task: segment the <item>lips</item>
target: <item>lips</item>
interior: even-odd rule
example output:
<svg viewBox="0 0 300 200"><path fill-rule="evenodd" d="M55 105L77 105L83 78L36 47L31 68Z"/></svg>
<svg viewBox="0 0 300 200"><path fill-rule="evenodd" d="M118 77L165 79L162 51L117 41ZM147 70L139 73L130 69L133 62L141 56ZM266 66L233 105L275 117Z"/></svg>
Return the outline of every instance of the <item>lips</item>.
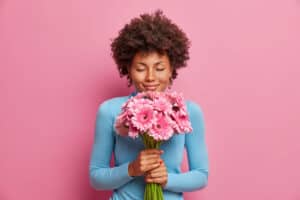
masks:
<svg viewBox="0 0 300 200"><path fill-rule="evenodd" d="M155 91L159 85L144 85L144 87L146 90Z"/></svg>

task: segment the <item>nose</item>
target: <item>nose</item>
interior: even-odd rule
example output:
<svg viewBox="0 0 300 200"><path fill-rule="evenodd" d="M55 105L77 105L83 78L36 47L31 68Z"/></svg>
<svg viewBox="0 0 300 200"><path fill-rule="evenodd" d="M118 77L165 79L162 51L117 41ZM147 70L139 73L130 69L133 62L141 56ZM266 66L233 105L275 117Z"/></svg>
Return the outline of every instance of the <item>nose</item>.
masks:
<svg viewBox="0 0 300 200"><path fill-rule="evenodd" d="M152 69L149 69L147 70L146 81L150 81L148 82L153 81L155 80L155 75Z"/></svg>

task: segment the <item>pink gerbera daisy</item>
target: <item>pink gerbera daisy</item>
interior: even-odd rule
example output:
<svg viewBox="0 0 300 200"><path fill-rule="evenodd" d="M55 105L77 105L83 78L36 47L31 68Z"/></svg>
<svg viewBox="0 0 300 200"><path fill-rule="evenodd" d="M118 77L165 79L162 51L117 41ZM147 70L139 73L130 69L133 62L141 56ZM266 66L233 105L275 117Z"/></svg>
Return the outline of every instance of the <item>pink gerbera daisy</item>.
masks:
<svg viewBox="0 0 300 200"><path fill-rule="evenodd" d="M176 132L181 133L185 132L185 133L187 132L191 132L192 130L191 124L189 119L188 115L183 114L179 112L175 113L174 112L171 116L175 123L172 124L172 125Z"/></svg>
<svg viewBox="0 0 300 200"><path fill-rule="evenodd" d="M138 137L140 132L139 131L138 129L132 126L129 127L128 136L134 138Z"/></svg>
<svg viewBox="0 0 300 200"><path fill-rule="evenodd" d="M141 131L145 131L150 128L155 121L154 116L154 114L153 107L149 105L145 105L139 104L138 108L134 113L132 119L132 125L137 128L137 129Z"/></svg>
<svg viewBox="0 0 300 200"><path fill-rule="evenodd" d="M171 126L170 127L171 122L169 117L166 116L162 113L156 113L155 115L156 119L156 123L154 124L153 125L149 131L149 135L153 137L156 140L167 140L172 136L174 132Z"/></svg>
<svg viewBox="0 0 300 200"><path fill-rule="evenodd" d="M172 106L170 103L171 102L168 102L166 98L162 98L158 99L154 99L153 102L153 106L155 110L160 111L166 113L167 113L171 112Z"/></svg>
<svg viewBox="0 0 300 200"><path fill-rule="evenodd" d="M169 92L171 93L167 93L167 97L173 106L178 107L183 107L185 106L183 98L183 95L181 93L173 92Z"/></svg>

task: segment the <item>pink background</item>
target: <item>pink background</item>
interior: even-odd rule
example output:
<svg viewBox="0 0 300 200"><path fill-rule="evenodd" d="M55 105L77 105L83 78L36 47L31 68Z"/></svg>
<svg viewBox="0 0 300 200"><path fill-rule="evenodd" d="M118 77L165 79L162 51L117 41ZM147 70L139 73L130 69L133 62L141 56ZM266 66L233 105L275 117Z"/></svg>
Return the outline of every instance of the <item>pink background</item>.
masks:
<svg viewBox="0 0 300 200"><path fill-rule="evenodd" d="M115 37L123 25L139 14L160 8L187 33L192 42L191 57L187 68L180 70L173 89L184 93L187 99L192 99L201 105L205 114L206 134L210 164L209 184L204 190L185 194L186 199L213 200L229 199L234 200L300 200L300 147L299 143L300 123L300 0L254 0L244 1L238 0L182 1L136 0L120 1L47 0L0 0L0 173L0 200L92 200L107 199L110 193L93 190L89 185L88 166L93 139L95 118L98 106L104 100L115 96L126 95L133 89L126 89L126 79L120 79L114 63L110 55L110 39Z"/></svg>

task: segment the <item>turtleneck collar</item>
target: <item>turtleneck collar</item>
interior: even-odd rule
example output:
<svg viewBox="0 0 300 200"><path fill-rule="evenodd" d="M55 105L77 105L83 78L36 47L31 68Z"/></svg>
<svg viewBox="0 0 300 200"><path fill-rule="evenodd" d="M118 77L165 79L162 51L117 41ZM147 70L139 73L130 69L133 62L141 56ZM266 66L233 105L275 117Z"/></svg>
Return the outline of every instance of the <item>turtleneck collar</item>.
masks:
<svg viewBox="0 0 300 200"><path fill-rule="evenodd" d="M138 93L137 89L136 91L135 89L129 96L129 97L136 96Z"/></svg>
<svg viewBox="0 0 300 200"><path fill-rule="evenodd" d="M139 93L138 92L136 88L134 91L130 93L129 97L135 96Z"/></svg>

